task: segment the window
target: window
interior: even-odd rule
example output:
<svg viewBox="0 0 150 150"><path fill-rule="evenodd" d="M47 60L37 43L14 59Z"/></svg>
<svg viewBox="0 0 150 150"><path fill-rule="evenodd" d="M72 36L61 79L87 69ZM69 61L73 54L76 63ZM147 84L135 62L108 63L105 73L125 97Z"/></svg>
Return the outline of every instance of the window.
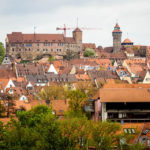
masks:
<svg viewBox="0 0 150 150"><path fill-rule="evenodd" d="M37 43L37 47L38 46L41 44Z"/></svg>
<svg viewBox="0 0 150 150"><path fill-rule="evenodd" d="M46 41L45 43L43 43L44 46L48 46L47 45Z"/></svg>
<svg viewBox="0 0 150 150"><path fill-rule="evenodd" d="M26 44L26 47L32 47L32 45L33 44L30 43Z"/></svg>
<svg viewBox="0 0 150 150"><path fill-rule="evenodd" d="M53 52L53 49L51 49L51 52Z"/></svg>
<svg viewBox="0 0 150 150"><path fill-rule="evenodd" d="M36 50L39 51L39 49Z"/></svg>
<svg viewBox="0 0 150 150"><path fill-rule="evenodd" d="M124 133L128 133L128 131L125 127L124 132Z"/></svg>
<svg viewBox="0 0 150 150"><path fill-rule="evenodd" d="M14 51L14 48L12 48L12 51Z"/></svg>
<svg viewBox="0 0 150 150"><path fill-rule="evenodd" d="M14 43L12 43L11 46L14 47L17 45Z"/></svg>
<svg viewBox="0 0 150 150"><path fill-rule="evenodd" d="M124 128L124 133L129 134L135 134L135 129L133 128Z"/></svg>
<svg viewBox="0 0 150 150"><path fill-rule="evenodd" d="M150 78L146 78L146 81L150 81Z"/></svg>
<svg viewBox="0 0 150 150"><path fill-rule="evenodd" d="M145 136L150 130L149 129L145 129L143 133Z"/></svg>
<svg viewBox="0 0 150 150"><path fill-rule="evenodd" d="M126 113L119 113L118 118L126 118Z"/></svg>

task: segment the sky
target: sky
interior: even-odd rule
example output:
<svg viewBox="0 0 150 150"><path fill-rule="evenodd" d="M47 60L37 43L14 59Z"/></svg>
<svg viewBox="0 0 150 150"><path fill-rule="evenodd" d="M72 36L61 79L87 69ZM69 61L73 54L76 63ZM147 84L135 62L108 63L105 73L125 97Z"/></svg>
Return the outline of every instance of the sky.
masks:
<svg viewBox="0 0 150 150"><path fill-rule="evenodd" d="M78 27L85 28L94 28L94 30L83 30L83 43L94 43L98 46L100 45L104 47L112 46L112 31L117 21L122 31L122 42L125 38L129 38L135 44L146 45L150 45L150 0L0 0L0 41L5 43L5 39L7 34L13 32L34 33L34 27L36 27L35 32L38 33L63 33L63 31L56 31L56 27L63 27L64 23L68 27L74 28L77 27L77 19L78 21ZM72 36L72 30L67 30L67 36Z"/></svg>

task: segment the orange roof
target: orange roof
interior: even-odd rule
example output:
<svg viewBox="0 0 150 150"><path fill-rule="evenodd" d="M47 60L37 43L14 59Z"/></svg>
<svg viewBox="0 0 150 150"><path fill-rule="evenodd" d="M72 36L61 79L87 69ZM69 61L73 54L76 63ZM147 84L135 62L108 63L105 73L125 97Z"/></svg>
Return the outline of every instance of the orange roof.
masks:
<svg viewBox="0 0 150 150"><path fill-rule="evenodd" d="M143 126L144 128L144 123L123 123L125 124L121 125L121 132L124 132L124 129L134 129L135 130L135 134L132 135L135 136L131 139L129 143L134 143L137 142L135 141L139 139L138 138L140 135L140 131L142 131Z"/></svg>
<svg viewBox="0 0 150 150"><path fill-rule="evenodd" d="M125 61L126 63L131 65L134 64L145 64L146 63L146 59L140 58L136 59L126 59Z"/></svg>
<svg viewBox="0 0 150 150"><path fill-rule="evenodd" d="M2 88L3 89L8 83L10 79L0 78L0 88Z"/></svg>
<svg viewBox="0 0 150 150"><path fill-rule="evenodd" d="M118 33L123 32L119 29L114 29L113 32L120 32Z"/></svg>
<svg viewBox="0 0 150 150"><path fill-rule="evenodd" d="M100 96L101 102L150 102L150 93L148 89L149 88L102 88L104 89L100 89Z"/></svg>
<svg viewBox="0 0 150 150"><path fill-rule="evenodd" d="M150 84L126 84L128 83L124 84L126 83L122 84L117 84L114 82L106 82L108 83L104 85L103 88L149 88L150 86Z"/></svg>
<svg viewBox="0 0 150 150"><path fill-rule="evenodd" d="M127 38L122 42L125 43L134 43L128 38Z"/></svg>
<svg viewBox="0 0 150 150"><path fill-rule="evenodd" d="M89 75L85 74L77 74L75 75L78 81L79 80L90 80L90 79Z"/></svg>
<svg viewBox="0 0 150 150"><path fill-rule="evenodd" d="M54 110L55 111L57 115L63 115L65 111L67 111L69 104L68 105L68 100L54 100L52 101L51 102L52 106L52 110Z"/></svg>
<svg viewBox="0 0 150 150"><path fill-rule="evenodd" d="M25 77L20 77L16 78L14 77L10 79L14 80L12 81L23 82L25 81Z"/></svg>
<svg viewBox="0 0 150 150"><path fill-rule="evenodd" d="M115 28L119 28L121 27L117 24L119 23L116 23Z"/></svg>
<svg viewBox="0 0 150 150"><path fill-rule="evenodd" d="M4 123L5 124L6 124L12 119L10 118L0 118L0 121ZM13 119L17 120L16 116L15 118L14 116Z"/></svg>

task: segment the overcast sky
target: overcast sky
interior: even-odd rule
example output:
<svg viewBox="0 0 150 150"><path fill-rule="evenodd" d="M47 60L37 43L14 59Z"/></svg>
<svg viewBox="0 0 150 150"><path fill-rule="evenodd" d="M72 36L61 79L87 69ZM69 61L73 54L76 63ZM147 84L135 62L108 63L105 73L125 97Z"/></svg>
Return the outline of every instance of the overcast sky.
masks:
<svg viewBox="0 0 150 150"><path fill-rule="evenodd" d="M117 20L123 32L122 39L123 40L128 37L136 44L146 45L150 45L150 0L0 0L0 41L5 42L6 34L13 32L34 33L34 26L36 26L36 33L63 33L63 31L56 31L56 27L63 27L64 23L68 27L77 27L77 17L78 19L78 26L81 27L97 28L101 28L101 30L83 30L83 42L96 43L97 47L99 45L105 46L104 47L112 45L112 31ZM71 31L67 31L67 36L72 36Z"/></svg>

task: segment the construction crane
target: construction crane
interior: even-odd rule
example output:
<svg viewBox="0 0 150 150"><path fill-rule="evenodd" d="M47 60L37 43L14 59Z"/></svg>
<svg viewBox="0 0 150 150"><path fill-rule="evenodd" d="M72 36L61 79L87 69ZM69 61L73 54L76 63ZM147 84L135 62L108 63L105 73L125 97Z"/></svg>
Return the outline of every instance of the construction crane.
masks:
<svg viewBox="0 0 150 150"><path fill-rule="evenodd" d="M66 28L66 27L65 23L63 28L57 27L56 30L63 30L64 32L64 37L66 37L66 30L71 30L75 28Z"/></svg>
<svg viewBox="0 0 150 150"><path fill-rule="evenodd" d="M66 27L65 23L63 28L57 27L56 30L63 30L64 32L64 37L66 37L66 30L74 30L76 28L66 28ZM84 30L102 30L102 28L88 28L82 27L79 29Z"/></svg>

